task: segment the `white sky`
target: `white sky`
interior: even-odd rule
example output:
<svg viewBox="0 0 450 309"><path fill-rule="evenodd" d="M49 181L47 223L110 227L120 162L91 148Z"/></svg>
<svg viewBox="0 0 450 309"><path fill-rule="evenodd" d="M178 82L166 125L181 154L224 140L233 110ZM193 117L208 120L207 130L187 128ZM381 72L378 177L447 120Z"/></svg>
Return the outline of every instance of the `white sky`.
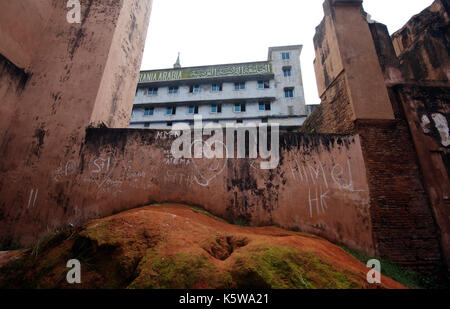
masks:
<svg viewBox="0 0 450 309"><path fill-rule="evenodd" d="M177 53L181 51L181 63L182 67L219 64L259 61L267 60L268 47L275 46L304 44L301 58L306 104L316 104L321 102L318 97L313 64L314 57L313 39L315 28L323 18L322 0L154 0L153 7L141 70L172 68L176 60ZM402 27L411 17L430 5L434 0L363 0L364 7L374 20L386 24L391 34Z"/></svg>

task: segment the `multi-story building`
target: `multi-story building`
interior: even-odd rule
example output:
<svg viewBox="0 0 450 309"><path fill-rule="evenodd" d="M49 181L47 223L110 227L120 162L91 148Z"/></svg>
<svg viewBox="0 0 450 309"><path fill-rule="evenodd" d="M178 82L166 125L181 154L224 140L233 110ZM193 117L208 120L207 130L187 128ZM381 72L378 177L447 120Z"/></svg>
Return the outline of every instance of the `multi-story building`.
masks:
<svg viewBox="0 0 450 309"><path fill-rule="evenodd" d="M277 122L282 126L300 126L311 112L313 107L305 105L300 63L301 45L269 48L268 61L257 62L182 68L178 59L173 69L144 71L141 72L134 103L130 127L169 128L176 123L182 123L193 124L195 115L201 115L204 123L212 122L224 124L229 123L246 123L250 122L265 123Z"/></svg>

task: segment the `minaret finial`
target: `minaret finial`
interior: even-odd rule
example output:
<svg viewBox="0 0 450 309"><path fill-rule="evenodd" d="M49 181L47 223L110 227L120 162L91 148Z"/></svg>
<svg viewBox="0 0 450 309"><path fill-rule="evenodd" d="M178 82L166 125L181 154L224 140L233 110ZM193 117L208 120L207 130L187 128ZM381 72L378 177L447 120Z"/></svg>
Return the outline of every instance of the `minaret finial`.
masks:
<svg viewBox="0 0 450 309"><path fill-rule="evenodd" d="M176 63L175 62L174 67L175 69L179 69L181 68L180 59L180 52L178 52L178 57Z"/></svg>

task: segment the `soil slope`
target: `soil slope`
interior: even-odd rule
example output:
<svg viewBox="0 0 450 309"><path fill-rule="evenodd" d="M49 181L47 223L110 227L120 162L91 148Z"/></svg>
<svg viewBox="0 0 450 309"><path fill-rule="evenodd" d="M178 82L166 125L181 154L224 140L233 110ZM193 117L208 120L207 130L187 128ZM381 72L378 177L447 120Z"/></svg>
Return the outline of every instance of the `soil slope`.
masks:
<svg viewBox="0 0 450 309"><path fill-rule="evenodd" d="M22 252L0 254L0 288L296 288L405 288L400 284L382 275L382 284L371 285L366 282L367 267L340 248L323 239L307 234L291 232L273 227L256 228L231 225L199 210L179 205L159 205L140 208L102 219L90 221L78 228L53 235L42 240L32 249ZM69 285L66 280L67 271L66 264L69 259L78 259L81 263L81 284Z"/></svg>

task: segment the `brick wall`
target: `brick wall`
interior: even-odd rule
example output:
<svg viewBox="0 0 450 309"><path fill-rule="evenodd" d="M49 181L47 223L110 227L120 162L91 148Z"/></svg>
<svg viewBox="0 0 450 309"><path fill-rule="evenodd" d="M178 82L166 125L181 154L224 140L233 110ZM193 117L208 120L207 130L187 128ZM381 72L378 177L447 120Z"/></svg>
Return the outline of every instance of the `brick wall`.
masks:
<svg viewBox="0 0 450 309"><path fill-rule="evenodd" d="M321 133L326 132L351 132L359 134L366 169L370 195L370 213L373 239L375 246L376 253L381 256L389 258L395 262L419 269L432 269L441 264L441 254L439 242L439 231L434 218L427 195L423 186L421 173L412 137L401 106L396 100L396 90L389 91L396 120L351 121L351 107L347 95L344 75L342 74L331 85L322 98L322 105L307 120L303 130Z"/></svg>
<svg viewBox="0 0 450 309"><path fill-rule="evenodd" d="M429 193L426 189L417 151L418 144L414 141L407 115L404 111L405 106L416 106L413 99L404 104L398 99L402 96L401 87L389 87L404 82L402 71L386 27L379 23L369 24L369 33L354 31L355 23L365 19L365 13L346 6L341 6L328 1L328 6L332 10L325 10L326 19L330 24L328 28L318 27L317 32L324 39L315 41L316 56L322 55L324 49L330 54L339 54L340 58L327 62L316 59L319 89L322 85L321 76L330 76L326 70L344 64L344 70L333 80L328 81L328 86L321 96L322 102L320 109L316 111L306 120L304 130L308 132L329 133L333 132L359 134L370 193L370 213L373 239L377 255L390 258L394 262L421 269L434 269L442 264L442 246L440 242L440 233L430 201ZM393 114L366 113L363 118L352 112L359 108L378 109L391 110ZM322 42L337 40L341 52L329 51ZM363 71L373 78L362 83L355 76ZM386 92L387 88L389 96L384 100L376 100L377 93ZM370 50L374 48L376 53L372 55L362 53L363 48ZM372 67L362 65L361 58L373 64ZM381 67L382 77L375 74ZM385 80L380 86L379 76ZM426 25L426 17L420 24ZM359 96L350 95L356 93L365 95ZM420 121L413 126L420 127ZM370 89L362 93L362 89Z"/></svg>
<svg viewBox="0 0 450 309"><path fill-rule="evenodd" d="M371 204L370 208L374 241L377 253L381 256L388 257L396 262L416 268L430 269L440 264L442 258L439 243L439 234L422 181L417 157L408 126L398 104L393 104L396 117L396 121L357 122L357 130L361 138L361 144L367 170ZM391 99L395 102L395 93L391 92Z"/></svg>
<svg viewBox="0 0 450 309"><path fill-rule="evenodd" d="M345 75L343 71L330 85L321 97L322 103L306 120L302 128L302 132L313 133L333 133L346 134L354 131L353 113L347 91L347 83Z"/></svg>
<svg viewBox="0 0 450 309"><path fill-rule="evenodd" d="M445 260L450 266L450 210L448 206L450 198L449 162L450 150L449 126L450 120L450 112L448 106L448 102L450 102L450 87L425 86L417 85L398 85L394 89L406 115L411 133L420 164L422 179L432 207L433 213L440 230L441 242L441 246Z"/></svg>

